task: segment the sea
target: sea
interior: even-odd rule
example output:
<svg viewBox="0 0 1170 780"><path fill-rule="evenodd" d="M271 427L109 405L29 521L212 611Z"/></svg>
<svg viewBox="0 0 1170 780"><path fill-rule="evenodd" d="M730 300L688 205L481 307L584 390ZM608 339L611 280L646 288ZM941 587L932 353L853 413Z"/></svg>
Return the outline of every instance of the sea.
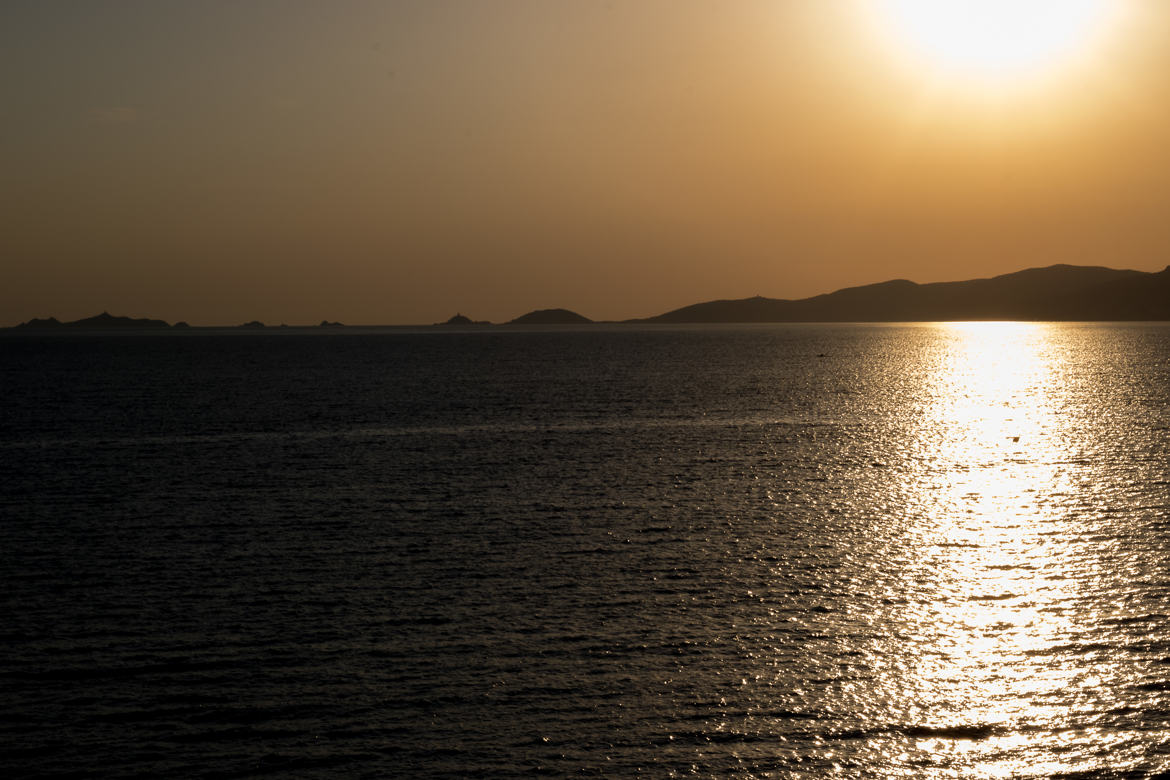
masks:
<svg viewBox="0 0 1170 780"><path fill-rule="evenodd" d="M1170 324L945 323L490 328L211 330L0 335L0 766L6 778L63 777L321 778L704 777L773 778L1170 778Z"/></svg>

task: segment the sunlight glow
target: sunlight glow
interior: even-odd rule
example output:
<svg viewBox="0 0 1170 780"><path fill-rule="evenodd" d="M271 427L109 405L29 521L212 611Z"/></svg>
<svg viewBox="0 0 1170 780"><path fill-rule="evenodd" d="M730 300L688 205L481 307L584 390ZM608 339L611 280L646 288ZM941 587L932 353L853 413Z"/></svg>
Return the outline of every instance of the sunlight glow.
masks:
<svg viewBox="0 0 1170 780"><path fill-rule="evenodd" d="M1035 75L1063 64L1089 49L1117 12L1118 3L1107 0L874 0L879 23L898 44L920 61L921 66L937 72L964 78L1004 80Z"/></svg>

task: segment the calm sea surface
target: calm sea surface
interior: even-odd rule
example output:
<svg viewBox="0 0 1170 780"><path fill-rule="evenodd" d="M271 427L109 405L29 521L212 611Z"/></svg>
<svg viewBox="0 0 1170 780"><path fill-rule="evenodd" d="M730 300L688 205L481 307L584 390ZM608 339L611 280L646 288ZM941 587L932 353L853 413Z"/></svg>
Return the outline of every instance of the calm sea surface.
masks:
<svg viewBox="0 0 1170 780"><path fill-rule="evenodd" d="M1170 325L971 325L606 328L534 331L0 336L0 760L5 776L366 777L660 776L817 777L1147 777L1170 771Z"/></svg>

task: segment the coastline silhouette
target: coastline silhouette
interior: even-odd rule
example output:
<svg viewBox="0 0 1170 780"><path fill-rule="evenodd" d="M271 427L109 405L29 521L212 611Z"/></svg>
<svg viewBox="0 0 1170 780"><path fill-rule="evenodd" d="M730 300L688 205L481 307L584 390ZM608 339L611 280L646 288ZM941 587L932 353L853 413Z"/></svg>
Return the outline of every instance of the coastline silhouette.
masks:
<svg viewBox="0 0 1170 780"><path fill-rule="evenodd" d="M984 279L921 284L901 279L839 290L809 298L792 300L761 297L696 303L655 316L620 321L629 324L645 323L688 324L795 322L897 322L990 320L1055 321L1170 321L1170 267L1154 272L1059 264L1041 268L1034 268ZM164 320L103 314L65 323L53 317L32 319L8 329L47 331L72 330L185 329L190 327L185 321L171 325ZM567 308L538 309L509 321L508 325L582 325L596 322ZM493 325L458 313L433 327L465 327ZM255 319L234 328L258 331L270 327ZM339 322L323 320L315 328L339 329L348 327Z"/></svg>

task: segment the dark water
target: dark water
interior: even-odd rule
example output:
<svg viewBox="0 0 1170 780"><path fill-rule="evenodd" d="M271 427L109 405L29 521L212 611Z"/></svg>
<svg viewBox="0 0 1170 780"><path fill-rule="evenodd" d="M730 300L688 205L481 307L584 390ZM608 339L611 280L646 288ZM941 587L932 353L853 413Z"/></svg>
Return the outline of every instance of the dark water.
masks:
<svg viewBox="0 0 1170 780"><path fill-rule="evenodd" d="M311 777L593 775L789 777L1145 777L1170 770L1170 326L967 325L963 326L797 326L532 332L0 337L0 762L7 776Z"/></svg>

